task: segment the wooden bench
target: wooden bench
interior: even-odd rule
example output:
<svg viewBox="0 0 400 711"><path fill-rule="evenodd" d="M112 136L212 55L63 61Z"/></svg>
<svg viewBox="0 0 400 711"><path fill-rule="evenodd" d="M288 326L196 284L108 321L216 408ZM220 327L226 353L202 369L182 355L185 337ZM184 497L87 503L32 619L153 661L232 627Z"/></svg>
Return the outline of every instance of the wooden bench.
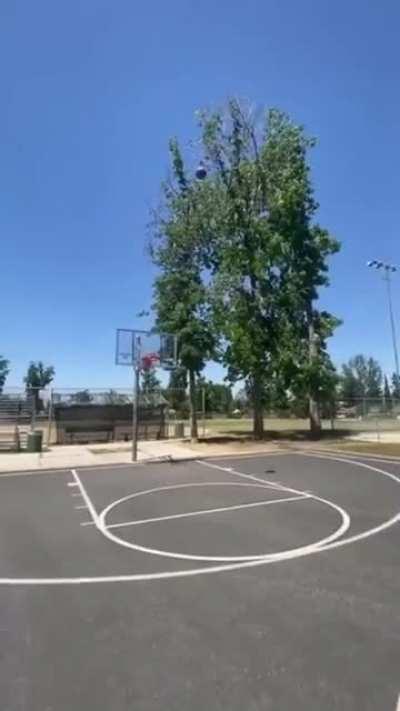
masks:
<svg viewBox="0 0 400 711"><path fill-rule="evenodd" d="M107 442L113 439L113 429L102 426L83 429L75 426L76 427L66 427L64 431L64 443L68 444L79 443L85 444L92 442Z"/></svg>

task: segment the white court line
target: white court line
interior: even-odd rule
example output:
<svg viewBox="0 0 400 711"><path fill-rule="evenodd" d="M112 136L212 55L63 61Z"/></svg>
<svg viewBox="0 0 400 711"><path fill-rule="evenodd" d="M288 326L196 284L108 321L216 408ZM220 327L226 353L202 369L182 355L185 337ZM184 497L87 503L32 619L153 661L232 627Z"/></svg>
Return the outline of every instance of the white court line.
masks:
<svg viewBox="0 0 400 711"><path fill-rule="evenodd" d="M285 502L296 501L301 499L310 498L309 494L302 496L290 497L279 499L266 500L244 504L235 505L211 509L207 509L188 512L158 517L113 524L108 525L107 529L121 528L124 527L171 520L222 512L233 511L250 508Z"/></svg>
<svg viewBox="0 0 400 711"><path fill-rule="evenodd" d="M201 460L196 460L196 463L205 466L222 471L232 474L238 475L257 482L262 483L266 486L275 489L289 491L296 493L303 493L290 488L283 485L279 482L263 479L250 474L241 474L237 472L234 468L230 467L222 467L222 466Z"/></svg>
<svg viewBox="0 0 400 711"><path fill-rule="evenodd" d="M16 471L0 473L0 478L10 477L8 478L40 475L52 475L56 474L60 475L64 474L68 474L72 471L68 466L67 468L28 470ZM86 471L96 470L100 471L109 469L132 468L142 467L146 466L146 462L132 462L130 463L118 463L102 464L82 466L78 467Z"/></svg>
<svg viewBox="0 0 400 711"><path fill-rule="evenodd" d="M94 523L98 528L99 518L97 512L86 491L75 469L72 469L71 472L73 476L75 481L75 485L78 486L82 496L86 504L86 506L89 511Z"/></svg>
<svg viewBox="0 0 400 711"><path fill-rule="evenodd" d="M396 710L396 711L400 711L400 694L397 701Z"/></svg>
<svg viewBox="0 0 400 711"><path fill-rule="evenodd" d="M13 472L0 473L0 478L10 478L27 476L44 475L52 475L56 474L60 475L65 474L69 474L70 470L68 468L66 469L42 470L17 471Z"/></svg>
<svg viewBox="0 0 400 711"><path fill-rule="evenodd" d="M287 491L302 496L307 496L311 499L329 506L337 511L341 517L342 523L340 527L329 536L308 546L300 547L289 551L285 551L267 556L268 558L273 556L280 559L285 557L287 553L292 553L305 549L325 547L343 535L350 528L351 519L347 511L335 503L311 493L309 493L279 484L275 486L277 490ZM254 475L240 472L230 468L230 473L236 476L269 485L275 485L276 483L268 480L262 479ZM227 471L225 468L198 460L198 463L213 468L221 469Z"/></svg>
<svg viewBox="0 0 400 711"><path fill-rule="evenodd" d="M86 522L82 522L81 521L80 526L87 526L91 525L89 526L95 525L95 522L93 521L84 521Z"/></svg>
<svg viewBox="0 0 400 711"><path fill-rule="evenodd" d="M74 497L80 497L82 496L80 492L76 492L78 493L71 493L71 496Z"/></svg>
<svg viewBox="0 0 400 711"><path fill-rule="evenodd" d="M200 464L204 466L219 470L253 481L257 482L278 490L286 491L300 495L304 495L306 493L303 491L294 489L278 482L273 481L261 478L252 474L246 474L238 471L232 468L222 467L221 466L200 460L196 460L196 463Z"/></svg>
<svg viewBox="0 0 400 711"><path fill-rule="evenodd" d="M68 482L67 485L69 487L76 487L79 485L75 482Z"/></svg>
<svg viewBox="0 0 400 711"><path fill-rule="evenodd" d="M268 459L269 457L280 456L286 456L292 452L284 451L265 452L245 453L238 453L223 455L219 455L213 456L209 458L213 461L238 460L242 461L242 460L258 458L263 459Z"/></svg>
<svg viewBox="0 0 400 711"><path fill-rule="evenodd" d="M294 551L298 552L312 549L326 544L341 536L350 527L350 518L346 511L332 502L313 495L308 495L303 492L287 488L287 491L297 494L301 498L307 498L312 501L316 500L332 508L338 512L341 518L341 526L328 536L305 546L269 554L238 556L216 556L192 555L146 547L119 537L110 531L105 520L112 509L127 501L150 493L168 490L201 486L241 486L267 488L269 483L260 479L258 484L246 484L234 482L213 482L191 483L176 485L143 491L123 497L109 504L99 515L98 526L103 535L118 545L129 549L158 556L177 559L216 562L246 561L260 559L266 560L273 559L282 559L289 555L293 555ZM238 472L237 475L257 480L255 476L242 475ZM213 468L229 471L214 464ZM274 490L284 491L283 487ZM231 469L229 473L235 473Z"/></svg>
<svg viewBox="0 0 400 711"><path fill-rule="evenodd" d="M352 461L355 460L363 460L397 464L400 466L400 457L382 455L381 458L377 453L377 455L370 453L361 453L357 454L341 450L337 450L337 454L343 456ZM329 450L308 450L307 454L302 450L292 450L291 453L298 454L314 455L319 456L329 455L335 458L336 456L336 452Z"/></svg>
<svg viewBox="0 0 400 711"><path fill-rule="evenodd" d="M232 468L227 469L201 460L197 460L197 463L214 468L229 472L234 475L246 479L252 480L279 490L286 491L302 496L307 496L310 498L328 505L335 509L339 512L343 519L347 521L347 525L342 532L343 533L349 528L350 522L350 518L346 511L339 506L328 500L322 498L316 495L311 492L307 492L295 489L282 484L261 478L251 474L246 474L238 471ZM393 474L393 478L400 483L400 481ZM360 464L360 465L369 468L372 468L367 465ZM384 473L382 470L375 470Z"/></svg>
<svg viewBox="0 0 400 711"><path fill-rule="evenodd" d="M76 506L73 508L76 510L83 510L83 509L87 510L88 508L86 504L82 505Z"/></svg>
<svg viewBox="0 0 400 711"><path fill-rule="evenodd" d="M122 575L91 576L24 578L0 578L0 585L13 586L19 585L26 586L53 586L110 583L143 582L184 578L254 568L276 562L281 562L326 552L359 542L389 529L400 522L400 512L376 527L343 539L337 540L323 547L315 547L311 550L294 550L283 557L273 560L269 559L253 560L242 562L181 570L147 573L134 573ZM400 478L396 477L388 472L370 467L359 461L359 466L369 468L392 478L400 485ZM344 460L340 460L350 464L355 462Z"/></svg>
<svg viewBox="0 0 400 711"><path fill-rule="evenodd" d="M362 468L365 468L378 473L382 474L400 484L400 479L396 475L379 468L370 465L363 462L350 459L322 455L306 454L302 452L297 452L301 456L309 456L312 458L331 460L349 464L353 464Z"/></svg>

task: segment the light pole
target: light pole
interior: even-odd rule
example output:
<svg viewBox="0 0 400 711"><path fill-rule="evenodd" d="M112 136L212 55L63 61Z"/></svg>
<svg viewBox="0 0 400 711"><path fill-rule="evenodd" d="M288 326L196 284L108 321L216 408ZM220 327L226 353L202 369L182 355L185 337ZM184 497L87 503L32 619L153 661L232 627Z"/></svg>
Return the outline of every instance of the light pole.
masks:
<svg viewBox="0 0 400 711"><path fill-rule="evenodd" d="M394 265L375 260L367 261L367 267L383 271L383 278L387 286L387 291L389 312L391 328L393 349L394 354L396 377L397 375L397 384L400 385L400 374L396 332L393 310L391 288L391 274L398 271L398 267Z"/></svg>

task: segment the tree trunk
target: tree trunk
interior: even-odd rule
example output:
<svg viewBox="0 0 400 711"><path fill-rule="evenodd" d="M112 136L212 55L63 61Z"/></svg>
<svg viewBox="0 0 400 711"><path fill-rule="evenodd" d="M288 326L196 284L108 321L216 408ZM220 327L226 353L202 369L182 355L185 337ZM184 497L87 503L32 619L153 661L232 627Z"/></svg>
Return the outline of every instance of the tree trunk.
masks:
<svg viewBox="0 0 400 711"><path fill-rule="evenodd" d="M309 409L310 429L311 435L313 439L320 439L321 435L321 422L319 409L319 405L311 386L309 396ZM311 303L308 314L309 350L309 359L311 365L318 354L313 321L312 308Z"/></svg>
<svg viewBox="0 0 400 711"><path fill-rule="evenodd" d="M191 441L196 443L198 440L198 427L197 423L196 396L196 386L195 373L193 370L189 370L189 390L190 412L190 419Z"/></svg>
<svg viewBox="0 0 400 711"><path fill-rule="evenodd" d="M30 425L32 432L35 428L36 424L36 417L39 410L39 392L37 388L30 387L26 389L26 394L27 400L30 406L31 413L30 414Z"/></svg>
<svg viewBox="0 0 400 711"><path fill-rule="evenodd" d="M311 435L313 439L320 439L321 435L321 423L318 403L311 394L309 400L309 411L310 427Z"/></svg>
<svg viewBox="0 0 400 711"><path fill-rule="evenodd" d="M259 440L263 439L264 435L264 418L262 395L261 389L262 387L260 381L256 378L254 378L253 383L253 435L255 439Z"/></svg>

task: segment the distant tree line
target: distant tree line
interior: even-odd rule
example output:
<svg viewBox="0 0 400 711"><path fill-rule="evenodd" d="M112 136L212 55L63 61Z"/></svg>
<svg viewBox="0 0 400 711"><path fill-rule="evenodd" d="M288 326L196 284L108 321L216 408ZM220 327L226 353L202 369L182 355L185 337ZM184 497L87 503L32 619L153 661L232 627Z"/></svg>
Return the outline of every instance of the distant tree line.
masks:
<svg viewBox="0 0 400 711"><path fill-rule="evenodd" d="M44 389L53 381L55 374L55 368L52 366L45 366L42 361L31 361L28 367L27 372L24 378L25 389L28 396L33 398L37 413L41 409L40 390ZM0 394L2 394L4 389L5 383L10 371L10 365L9 360L0 355Z"/></svg>
<svg viewBox="0 0 400 711"><path fill-rule="evenodd" d="M7 377L10 371L9 366L9 361L4 357L0 355L0 394L2 393Z"/></svg>
<svg viewBox="0 0 400 711"><path fill-rule="evenodd" d="M381 367L378 361L373 358L359 354L350 359L347 363L342 366L337 392L338 397L349 405L356 404L361 400L366 399L383 399L388 402L392 400L400 400L400 383L399 378L396 373L392 373L391 379L384 375Z"/></svg>
<svg viewBox="0 0 400 711"><path fill-rule="evenodd" d="M349 407L360 405L365 401L384 403L387 410L391 409L391 404L398 400L400 406L400 383L395 373L390 377L384 374L382 368L377 360L370 356L359 354L351 358L338 369L331 364L326 369L319 393L319 405L322 418L332 417L341 405ZM251 385L245 381L244 386L234 393L230 384L213 382L200 375L197 379L195 408L198 414L204 412L206 416L226 416L251 415L253 406ZM297 388L297 380L288 385L278 378L272 378L264 391L264 410L266 415L290 416L307 418L309 405L307 395L302 388ZM145 372L142 382L142 391L150 393L157 391L162 394L170 409L175 411L178 417L190 417L190 408L187 370L181 366L171 371L168 385L163 388L153 369Z"/></svg>
<svg viewBox="0 0 400 711"><path fill-rule="evenodd" d="M358 354L352 357L337 370L330 362L326 364L319 391L319 405L322 418L329 417L336 412L339 406L354 407L368 401L383 403L388 412L394 404L400 405L400 380L395 372L390 377L384 373L380 364L374 357ZM253 406L251 382L247 380L242 388L234 394L229 383L216 383L199 374L197 379L195 406L196 412L211 416L251 415ZM163 387L154 367L142 372L141 391L144 401L150 403L156 392L163 400L158 399L157 404L163 403L180 417L188 418L191 413L188 369L181 365L170 372L168 385ZM263 388L263 406L265 414L307 417L309 413L309 403L306 389L298 386L297 378L290 384L275 375ZM46 388L54 379L55 367L47 366L40 360L29 364L24 381L27 395L33 397L37 413L41 410L40 390ZM131 400L129 395L111 389L101 393L101 402L108 405L128 404ZM70 403L89 404L97 401L90 389L83 389L69 395ZM0 395L3 391L10 369L9 360L0 355Z"/></svg>
<svg viewBox="0 0 400 711"><path fill-rule="evenodd" d="M340 407L359 407L360 414L367 411L370 406L378 405L389 412L395 404L400 408L400 380L395 372L390 376L385 375L378 361L372 357L359 354L349 359L338 371L332 367L329 378L326 382L326 387L320 394L320 408L322 418L328 418L334 416ZM306 398L294 388L286 388L277 380L272 380L265 396L265 414L300 417L304 418L308 416L308 403ZM233 407L244 413L249 413L251 409L251 395L247 384L234 396Z"/></svg>

